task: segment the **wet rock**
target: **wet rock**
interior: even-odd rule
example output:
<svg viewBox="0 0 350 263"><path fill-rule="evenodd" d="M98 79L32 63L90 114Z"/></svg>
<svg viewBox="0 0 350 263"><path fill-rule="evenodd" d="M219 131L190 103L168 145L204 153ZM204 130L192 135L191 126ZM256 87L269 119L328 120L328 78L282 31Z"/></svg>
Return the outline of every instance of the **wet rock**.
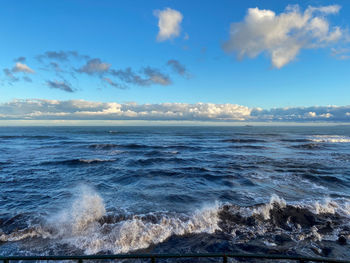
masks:
<svg viewBox="0 0 350 263"><path fill-rule="evenodd" d="M345 232L349 232L350 234L350 227L348 226L344 226L342 230Z"/></svg>
<svg viewBox="0 0 350 263"><path fill-rule="evenodd" d="M121 221L125 221L125 220L129 219L129 217L125 215L120 214L118 215L108 215L104 216L98 220L98 221L100 225L107 224L113 224L117 223Z"/></svg>
<svg viewBox="0 0 350 263"><path fill-rule="evenodd" d="M322 248L322 253L325 257L330 256L328 255L332 252L332 248L327 247L323 247L325 248Z"/></svg>
<svg viewBox="0 0 350 263"><path fill-rule="evenodd" d="M324 226L318 230L318 233L323 234L328 234L333 232L333 230L332 223L329 221L328 221L325 226Z"/></svg>
<svg viewBox="0 0 350 263"><path fill-rule="evenodd" d="M252 217L244 217L240 215L240 214L236 212L231 210L229 206L224 206L219 213L220 223L219 221L219 226L224 232L231 233L236 227L238 225L252 226L256 225L256 220Z"/></svg>
<svg viewBox="0 0 350 263"><path fill-rule="evenodd" d="M279 244L284 244L284 243L292 241L291 237L289 235L285 234L279 234L281 235L276 235L275 238L275 242Z"/></svg>
<svg viewBox="0 0 350 263"><path fill-rule="evenodd" d="M346 237L345 237L342 235L341 234L338 238L337 242L341 245L346 245L347 244L347 240Z"/></svg>
<svg viewBox="0 0 350 263"><path fill-rule="evenodd" d="M274 206L274 207L270 212L270 219L274 225L283 228L283 229L290 230L290 226L288 225L288 221L296 226L299 225L303 228L307 227L308 228L312 227L312 226L316 225L317 221L315 214L314 214L305 208L295 207L288 205L287 206L283 208L278 206Z"/></svg>

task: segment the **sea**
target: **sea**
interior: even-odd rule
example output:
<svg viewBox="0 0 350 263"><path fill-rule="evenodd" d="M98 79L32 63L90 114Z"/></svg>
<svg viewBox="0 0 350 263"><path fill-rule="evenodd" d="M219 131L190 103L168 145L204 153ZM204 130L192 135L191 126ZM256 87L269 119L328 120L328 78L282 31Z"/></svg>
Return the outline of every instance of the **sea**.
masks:
<svg viewBox="0 0 350 263"><path fill-rule="evenodd" d="M209 253L213 252L236 253L276 254L350 259L350 126L234 126L222 127L156 126L66 127L0 127L0 255L76 255L132 253Z"/></svg>

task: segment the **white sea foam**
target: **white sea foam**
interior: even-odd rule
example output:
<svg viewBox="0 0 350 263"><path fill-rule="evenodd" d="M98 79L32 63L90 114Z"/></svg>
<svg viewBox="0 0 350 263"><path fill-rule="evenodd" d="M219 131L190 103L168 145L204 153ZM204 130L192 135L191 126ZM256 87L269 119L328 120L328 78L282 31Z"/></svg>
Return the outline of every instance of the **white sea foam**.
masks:
<svg viewBox="0 0 350 263"><path fill-rule="evenodd" d="M311 140L315 142L326 143L350 143L350 137L346 136L332 135L316 135L312 137Z"/></svg>
<svg viewBox="0 0 350 263"><path fill-rule="evenodd" d="M51 233L46 230L40 226L35 226L37 227L34 227L26 229L16 231L9 234L5 234L0 232L0 241L2 242L6 242L11 241L9 242L19 241L28 238L33 238L37 237L44 238L48 238L52 237Z"/></svg>
<svg viewBox="0 0 350 263"><path fill-rule="evenodd" d="M218 224L218 213L219 205L217 204L197 210L190 215L160 214L156 220L145 220L140 216L134 216L129 219L115 223L108 223L102 224L98 221L105 216L106 212L103 200L92 188L82 186L78 195L67 208L52 216L46 220L46 224L38 226L33 226L22 231L16 231L8 235L0 233L0 241L16 241L28 238L36 237L57 239L61 242L70 244L84 250L87 254L96 253L100 251L111 251L114 253L125 253L130 251L147 247L152 244L156 244L162 242L173 235L180 235L205 232L212 233L219 229Z"/></svg>
<svg viewBox="0 0 350 263"><path fill-rule="evenodd" d="M186 214L162 213L131 216L123 220L103 220L106 215L106 211L103 199L98 193L89 187L84 186L80 188L80 192L67 208L47 219L46 224L35 226L8 234L0 233L0 241L17 241L28 238L47 238L59 240L59 242L69 244L80 249L84 250L86 254L92 254L100 252L124 253L148 247L153 244L157 244L163 242L168 238L174 235L182 235L194 233L213 233L221 228L218 227L220 206L218 203L195 211L191 214ZM334 200L326 199L323 201L318 201L312 204L302 203L296 206L309 208L316 214L334 213L339 213L350 216L350 202L337 202ZM270 211L275 207L283 208L287 205L285 200L274 194L273 194L267 204L251 207L241 207L231 206L235 209L243 216L250 216L255 214L259 214L266 220L270 220ZM316 240L322 240L323 237L319 234L315 227L308 235L304 234L300 236L300 239L311 237ZM266 229L260 226L253 229L262 235Z"/></svg>
<svg viewBox="0 0 350 263"><path fill-rule="evenodd" d="M270 212L273 208L274 206L278 206L282 208L286 207L286 201L275 194L273 194L270 198L270 202L264 205L253 209L253 214L258 214L262 215L265 220L271 219L270 218Z"/></svg>
<svg viewBox="0 0 350 263"><path fill-rule="evenodd" d="M314 204L315 213L318 214L335 214L335 213L339 206L336 202L331 200L332 199L326 198L322 203L318 201L317 200Z"/></svg>
<svg viewBox="0 0 350 263"><path fill-rule="evenodd" d="M114 253L126 253L126 252L147 247L152 244L156 244L161 242L173 235L180 235L203 232L212 233L218 228L218 204L212 207L206 207L191 214L193 215L177 217L173 215L161 215L157 221L158 222L143 220L139 216L135 216L130 219L110 224L106 223L102 225L98 222L106 213L103 200L96 192L89 188L83 187L80 195L73 203L70 208L63 211L49 220L56 230L62 242L67 242L84 250L87 254L96 253L100 251L111 251Z"/></svg>

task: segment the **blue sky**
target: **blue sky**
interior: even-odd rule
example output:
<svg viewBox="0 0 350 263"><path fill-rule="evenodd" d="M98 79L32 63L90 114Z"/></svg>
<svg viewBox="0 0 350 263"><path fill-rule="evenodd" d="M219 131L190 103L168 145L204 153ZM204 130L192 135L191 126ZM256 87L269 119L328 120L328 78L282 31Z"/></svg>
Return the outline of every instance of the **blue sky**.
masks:
<svg viewBox="0 0 350 263"><path fill-rule="evenodd" d="M41 112L44 117L43 108L33 109L24 107L28 112L14 112L19 103L30 103L45 100L63 102L80 100L110 107L110 103L147 105L178 104L195 105L202 102L207 105L206 112L189 118L200 119L199 115L214 116L216 111L220 111L218 119L230 119L230 112L223 112L223 106L214 108L210 105L240 105L249 109L249 116L255 110L269 110L273 108L310 108L301 115L310 117L320 116L331 111L319 112L309 107L334 105L344 107L349 105L350 87L350 51L348 31L350 12L350 3L346 1L222 1L218 2L208 1L81 1L76 0L44 1L11 1L1 1L0 16L1 51L0 100L0 116L5 119L18 118L34 118L34 112ZM350 121L347 108L342 113L341 121ZM69 108L61 112L54 110L62 116L73 109ZM254 21L263 14L263 23ZM244 119L233 114L231 120ZM165 20L165 26L159 25L161 19ZM139 113L145 109L132 109ZM288 29L286 24L296 24ZM162 35L163 29L168 35Z"/></svg>

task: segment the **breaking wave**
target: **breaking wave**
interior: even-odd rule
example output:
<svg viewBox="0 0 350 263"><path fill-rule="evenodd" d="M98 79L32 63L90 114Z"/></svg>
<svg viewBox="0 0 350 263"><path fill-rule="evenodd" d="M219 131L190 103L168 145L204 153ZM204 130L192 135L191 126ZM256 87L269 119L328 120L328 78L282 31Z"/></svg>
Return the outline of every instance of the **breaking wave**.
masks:
<svg viewBox="0 0 350 263"><path fill-rule="evenodd" d="M80 193L71 203L68 208L35 224L23 228L19 230L15 228L6 233L0 231L0 242L15 242L21 240L29 240L36 238L55 240L82 250L87 254L93 254L101 252L122 253L148 248L150 246L168 242L170 237L192 236L205 233L215 238L223 234L228 236L238 244L262 239L265 244L276 246L282 242L297 246L301 241L339 240L341 236L350 237L349 221L350 217L350 202L339 202L329 199L312 203L289 204L283 199L273 194L268 203L244 207L226 203L222 205L218 203L195 210L192 214L185 214L172 212L158 212L136 215L127 213L115 214L107 213L103 198L89 187L84 186L80 188ZM193 242L199 242L194 237Z"/></svg>
<svg viewBox="0 0 350 263"><path fill-rule="evenodd" d="M218 228L217 206L207 207L196 211L191 215L168 213L153 213L142 215L125 215L121 217L106 214L105 206L102 198L93 189L83 186L79 197L73 201L69 209L64 210L57 214L47 219L43 223L10 233L6 234L0 232L0 242L10 242L37 237L54 239L58 239L63 242L79 248L83 250L88 254L93 254L102 251L110 251L114 253L125 253L134 250L146 248L152 244L156 244L164 241L172 235L182 235L201 232L212 233Z"/></svg>
<svg viewBox="0 0 350 263"><path fill-rule="evenodd" d="M311 140L315 142L328 143L350 143L350 137L346 136L332 135L316 135L312 137Z"/></svg>

